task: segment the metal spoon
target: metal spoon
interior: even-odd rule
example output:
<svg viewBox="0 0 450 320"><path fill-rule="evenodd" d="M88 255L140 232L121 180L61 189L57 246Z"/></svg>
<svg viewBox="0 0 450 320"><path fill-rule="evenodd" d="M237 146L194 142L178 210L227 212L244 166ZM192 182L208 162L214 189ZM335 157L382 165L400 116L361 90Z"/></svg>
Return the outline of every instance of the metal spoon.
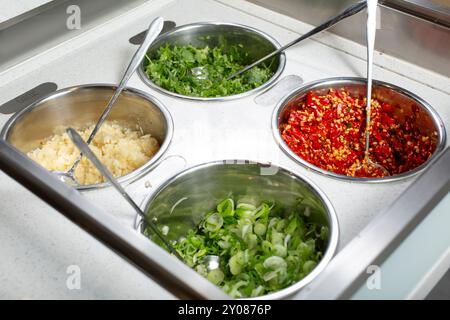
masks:
<svg viewBox="0 0 450 320"><path fill-rule="evenodd" d="M164 21L163 17L157 17L150 25L144 40L133 56L121 80L109 102L98 120L86 143L89 145L104 122L109 114L114 104L120 95L129 80L137 68L147 52L148 48L160 33L163 27ZM81 159L81 154L73 164L71 168L66 172L55 171L54 173L64 182L72 186L76 186L79 185L74 176L75 171Z"/></svg>
<svg viewBox="0 0 450 320"><path fill-rule="evenodd" d="M376 26L376 13L378 0L367 0L367 11L368 15L367 20L367 27L366 31L367 35L367 78L366 111L365 145L364 161L356 168L356 171L371 172L378 171L382 173L382 176L390 176L388 170L381 165L374 162L370 159L370 154L369 150L370 144L370 134L371 112L372 77L374 45L375 44Z"/></svg>
<svg viewBox="0 0 450 320"><path fill-rule="evenodd" d="M83 155L87 157L95 166L99 171L114 187L122 196L134 209L144 220L161 241L163 242L170 252L182 261L184 261L177 252L165 237L160 231L156 225L152 222L132 199L128 193L126 192L109 171L100 161L97 157L91 150L88 145L74 129L68 128L66 131L69 137L72 141L77 147Z"/></svg>
<svg viewBox="0 0 450 320"><path fill-rule="evenodd" d="M360 2L353 4L337 15L318 26L307 33L289 43L274 51L270 53L258 60L254 62L242 69L232 74L226 78L227 81L246 71L289 48L290 47L312 36L333 26L340 21L357 13L364 9L366 6L366 1L360 1ZM194 77L200 80L205 80L208 76L206 68L201 66L202 67L196 67L191 69L191 72Z"/></svg>

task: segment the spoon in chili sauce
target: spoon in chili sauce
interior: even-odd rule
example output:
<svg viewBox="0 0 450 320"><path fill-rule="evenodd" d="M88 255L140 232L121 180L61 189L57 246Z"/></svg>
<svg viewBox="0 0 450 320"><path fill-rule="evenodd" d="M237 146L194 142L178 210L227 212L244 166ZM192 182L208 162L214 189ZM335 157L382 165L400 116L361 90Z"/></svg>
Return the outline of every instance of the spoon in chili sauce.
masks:
<svg viewBox="0 0 450 320"><path fill-rule="evenodd" d="M89 147L89 146L74 129L68 128L66 131L69 137L75 145L79 150L81 154L91 161L91 162L97 169L111 184L122 196L134 209L139 216L145 221L150 228L156 235L164 244L172 254L182 261L183 260L176 250L172 246L169 241L158 228L154 222L147 218L147 216L140 208L127 192L123 188L117 181L111 173L100 161L94 153Z"/></svg>
<svg viewBox="0 0 450 320"><path fill-rule="evenodd" d="M363 161L357 165L355 172L355 176L372 177L385 177L390 175L389 171L383 166L372 161L370 157L370 134L371 112L372 79L373 67L373 57L375 40L376 30L376 15L378 0L367 0L367 26L366 30L367 44L367 83L366 106L366 117L365 140L365 149Z"/></svg>

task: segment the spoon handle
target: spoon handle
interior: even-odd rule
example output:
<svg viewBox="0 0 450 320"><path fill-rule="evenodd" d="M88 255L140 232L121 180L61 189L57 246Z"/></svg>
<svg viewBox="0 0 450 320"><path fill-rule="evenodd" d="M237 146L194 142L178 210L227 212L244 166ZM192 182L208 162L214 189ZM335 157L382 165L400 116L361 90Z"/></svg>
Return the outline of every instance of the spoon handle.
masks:
<svg viewBox="0 0 450 320"><path fill-rule="evenodd" d="M367 0L367 28L366 32L367 42L367 81L366 104L366 120L365 143L365 155L366 159L368 156L370 144L369 139L370 134L371 112L371 103L372 87L373 65L373 60L374 50L376 31L376 15L378 0Z"/></svg>
<svg viewBox="0 0 450 320"><path fill-rule="evenodd" d="M163 27L164 21L163 17L157 17L150 25L144 40L138 49L133 56L130 63L127 68L122 78L113 95L109 101L106 107L99 118L94 128L86 142L89 145L92 141L109 114L114 104L118 98L125 87L127 82L136 70L147 52L150 45L156 38L160 33ZM81 160L80 156L74 163L69 171L71 173L73 173Z"/></svg>
<svg viewBox="0 0 450 320"><path fill-rule="evenodd" d="M274 51L265 56L251 64L227 77L227 81L242 73L250 69L268 59L274 56L305 39L306 39L318 33L331 27L340 21L355 14L359 12L366 7L366 1L364 0L350 6L340 13L322 24L313 29L307 33L289 43Z"/></svg>
<svg viewBox="0 0 450 320"><path fill-rule="evenodd" d="M122 196L146 222L152 230L165 245L169 250L173 254L178 258L182 260L182 259L174 248L170 244L154 223L148 219L145 214L118 182L105 166L103 165L97 157L91 150L88 145L74 129L68 128L66 131L69 137L72 141L75 144L82 154L88 158L100 172L114 187Z"/></svg>

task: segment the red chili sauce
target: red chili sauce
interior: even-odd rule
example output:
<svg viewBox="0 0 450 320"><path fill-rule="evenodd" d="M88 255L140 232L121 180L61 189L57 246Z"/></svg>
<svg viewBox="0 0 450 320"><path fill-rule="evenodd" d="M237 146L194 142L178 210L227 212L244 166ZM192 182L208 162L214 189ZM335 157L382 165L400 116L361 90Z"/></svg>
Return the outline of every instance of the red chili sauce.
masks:
<svg viewBox="0 0 450 320"><path fill-rule="evenodd" d="M335 91L330 89L327 95L316 95L312 92L308 93L305 100L297 103L291 110L286 123L280 124L280 130L283 139L292 151L305 160L314 165L325 170L348 176L365 177L382 177L381 173L377 171L358 170L364 159L364 139L366 114L365 109L365 99L356 98L351 96L345 90ZM413 108L412 115L405 115L400 124L394 117L394 108L387 103L372 99L371 112L370 143L370 159L386 168L391 176L414 169L428 160L436 148L437 131L430 135L423 135L416 121L420 115L418 107Z"/></svg>

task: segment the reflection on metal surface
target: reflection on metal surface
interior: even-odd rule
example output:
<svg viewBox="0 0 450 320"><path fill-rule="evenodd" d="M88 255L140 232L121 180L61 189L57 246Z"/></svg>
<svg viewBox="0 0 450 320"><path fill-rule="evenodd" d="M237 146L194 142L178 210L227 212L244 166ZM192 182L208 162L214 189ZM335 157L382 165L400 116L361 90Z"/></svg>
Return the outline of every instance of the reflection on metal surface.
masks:
<svg viewBox="0 0 450 320"><path fill-rule="evenodd" d="M136 45L140 45L142 42L144 38L147 31L145 30L135 35L129 39L129 42L132 44ZM164 21L164 23L162 31L161 30L160 35L165 33L175 28L176 27L176 23L172 21Z"/></svg>
<svg viewBox="0 0 450 320"><path fill-rule="evenodd" d="M7 114L11 114L20 111L28 106L34 102L49 94L57 89L57 85L52 82L47 82L39 85L33 88L19 96L7 102L0 106L0 113Z"/></svg>
<svg viewBox="0 0 450 320"><path fill-rule="evenodd" d="M316 277L326 266L333 256L337 246L339 237L339 228L336 214L330 202L324 193L310 181L278 166L269 165L274 169L270 175L263 174L268 168L268 164L253 163L246 160L226 160L202 164L186 170L170 178L144 201L144 212L156 219L158 227L169 226L169 231L167 235L169 240L178 240L181 236L185 236L188 230L197 227L203 216L216 206L218 201L231 196L238 200L244 198L258 204L262 201L272 201L286 208L290 208L297 203L299 198L311 199L315 204L310 213L309 219L319 224L328 226L330 231L327 247L324 255L315 269L304 278L295 284L277 292L258 297L262 299L278 299L285 298L299 290ZM136 227L142 229L140 219L137 219Z"/></svg>
<svg viewBox="0 0 450 320"><path fill-rule="evenodd" d="M383 3L388 6L416 16L447 27L450 27L450 2L447 0L387 0Z"/></svg>
<svg viewBox="0 0 450 320"><path fill-rule="evenodd" d="M425 134L430 134L435 131L437 134L436 148L433 154L426 162L412 170L396 175L380 178L369 178L351 177L324 170L306 161L291 150L282 139L279 128L280 124L286 121L291 109L304 99L309 91L315 91L318 95L327 93L330 88L338 90L344 88L349 91L352 96L362 97L366 95L366 78L341 77L343 78L332 78L320 80L307 84L294 91L276 106L272 118L272 128L275 139L282 150L296 162L321 174L331 177L349 181L358 182L377 183L401 180L412 176L422 171L438 156L445 146L446 134L443 122L439 116L427 102L414 94L402 88L381 81L373 80L372 98L379 99L392 105L399 111L394 114L398 121L402 121L406 115L411 114L414 108L418 107L420 115L417 119L418 125Z"/></svg>
<svg viewBox="0 0 450 320"><path fill-rule="evenodd" d="M96 122L99 116L115 90L115 86L96 84L71 87L60 90L30 105L9 119L1 132L0 137L8 141L18 149L25 153L39 146L40 142L54 134L56 129L70 127L79 128ZM159 150L146 164L132 172L118 179L119 183L134 181L155 167L169 146L172 138L173 130L172 118L164 106L157 100L146 93L136 89L127 88L122 92L109 116L108 120L116 120L127 127L134 128L138 125L144 133L148 133L157 139L161 146ZM76 188L83 190L104 187L106 183L82 186Z"/></svg>
<svg viewBox="0 0 450 320"><path fill-rule="evenodd" d="M167 44L174 45L191 45L201 48L207 46L211 48L219 46L243 45L247 52L249 61L254 61L277 49L281 46L276 40L260 30L247 26L233 23L211 22L199 22L178 27L158 37L149 49L148 56L154 56L159 47ZM186 96L171 92L158 86L149 79L145 72L145 59L138 70L139 75L145 84L165 94L176 97L194 100L209 101L219 101L236 99L248 96L254 93L265 89L275 82L284 70L286 59L283 53L274 58L271 68L274 74L266 83L252 90L239 94L222 97L213 97L209 98Z"/></svg>
<svg viewBox="0 0 450 320"><path fill-rule="evenodd" d="M0 30L5 29L26 19L36 15L52 8L62 3L67 0L37 0L30 3L24 3L27 1L12 1L17 3L12 4L12 7L18 7L11 12L14 14L4 14L4 11L0 16ZM7 4L2 4L2 6L7 6Z"/></svg>
<svg viewBox="0 0 450 320"><path fill-rule="evenodd" d="M450 76L449 54L450 50L450 29L446 27L400 11L389 7L395 1L380 1L380 7L381 27L377 34L376 50L386 53L423 67L427 68L443 75ZM247 0L249 1L313 25L317 25L354 1L350 0L333 1L325 0L282 0L278 1L264 0ZM330 31L356 42L365 45L364 13L348 18L346 22L333 27ZM450 16L446 15L445 24L450 24ZM397 1L405 5L406 1ZM360 28L354 26L361 26Z"/></svg>

